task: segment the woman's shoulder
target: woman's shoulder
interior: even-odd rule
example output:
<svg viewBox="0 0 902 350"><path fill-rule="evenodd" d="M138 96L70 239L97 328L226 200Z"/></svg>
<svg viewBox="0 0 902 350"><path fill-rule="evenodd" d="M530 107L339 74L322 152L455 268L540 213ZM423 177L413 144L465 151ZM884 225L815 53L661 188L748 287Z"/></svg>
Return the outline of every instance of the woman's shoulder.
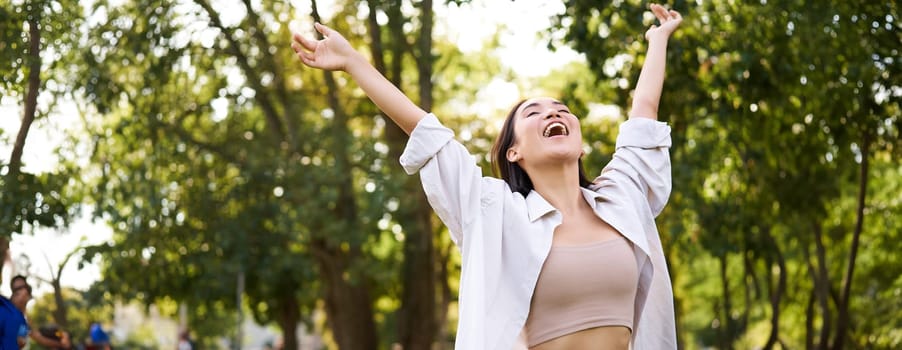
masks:
<svg viewBox="0 0 902 350"><path fill-rule="evenodd" d="M482 180L481 199L483 207L485 207L492 203L506 203L506 205L510 205L525 204L525 196L519 192L513 191L509 184L505 181L498 178L485 176Z"/></svg>

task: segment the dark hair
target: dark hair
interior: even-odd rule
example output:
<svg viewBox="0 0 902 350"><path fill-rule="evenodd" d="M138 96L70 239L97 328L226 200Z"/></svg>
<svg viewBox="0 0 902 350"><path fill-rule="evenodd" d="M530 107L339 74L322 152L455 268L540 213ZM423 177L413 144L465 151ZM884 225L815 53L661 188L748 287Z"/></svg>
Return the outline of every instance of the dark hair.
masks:
<svg viewBox="0 0 902 350"><path fill-rule="evenodd" d="M15 282L18 280L21 280L26 283L26 286L28 284L25 276L21 275L16 275L10 279L10 289L13 290L15 286Z"/></svg>
<svg viewBox="0 0 902 350"><path fill-rule="evenodd" d="M515 136L516 111L527 101L524 99L515 104L508 114L501 131L496 139L491 152L491 160L493 172L507 183L512 191L520 193L525 197L535 188L528 174L515 162L513 163L507 160L507 150L514 145L516 141ZM581 187L588 187L591 183L586 177L581 158L578 160L579 178L579 183Z"/></svg>
<svg viewBox="0 0 902 350"><path fill-rule="evenodd" d="M28 293L30 295L32 295L32 288L30 285L26 284L12 289L12 293L11 297L16 294L19 290L25 289Z"/></svg>

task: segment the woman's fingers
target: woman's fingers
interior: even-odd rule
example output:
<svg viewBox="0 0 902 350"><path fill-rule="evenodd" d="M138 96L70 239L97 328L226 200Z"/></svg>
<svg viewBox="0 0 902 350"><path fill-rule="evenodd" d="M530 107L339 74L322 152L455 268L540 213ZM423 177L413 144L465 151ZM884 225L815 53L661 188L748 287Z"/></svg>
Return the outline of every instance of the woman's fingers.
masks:
<svg viewBox="0 0 902 350"><path fill-rule="evenodd" d="M652 4L651 9L653 13L659 21L663 23L663 22L667 21L670 17L670 15L666 9L662 6L657 4Z"/></svg>
<svg viewBox="0 0 902 350"><path fill-rule="evenodd" d="M294 33L293 37L295 42L300 44L304 48L311 51L315 50L316 46L317 46L316 42L309 39L297 33ZM297 48L296 51L298 51Z"/></svg>
<svg viewBox="0 0 902 350"><path fill-rule="evenodd" d="M645 38L649 38L652 34L663 33L669 36L682 21L682 17L676 10L669 10L663 6L658 4L651 4L650 9L658 21L658 24L652 24L645 34Z"/></svg>
<svg viewBox="0 0 902 350"><path fill-rule="evenodd" d="M315 61L315 56L312 54L308 52L302 50L297 52L298 57L306 64L311 65L316 62Z"/></svg>
<svg viewBox="0 0 902 350"><path fill-rule="evenodd" d="M651 10L660 23L664 23L673 20L682 20L681 15L677 11L673 10L669 10L662 6L658 4L651 4Z"/></svg>
<svg viewBox="0 0 902 350"><path fill-rule="evenodd" d="M315 62L315 56L313 52L316 47L316 43L304 37L299 34L295 33L293 36L293 41L291 44L292 49L293 49L300 60L304 63L312 66Z"/></svg>
<svg viewBox="0 0 902 350"><path fill-rule="evenodd" d="M328 38L334 31L334 30L322 24L317 22L318 23L314 23L314 26L317 31L323 35L323 37Z"/></svg>

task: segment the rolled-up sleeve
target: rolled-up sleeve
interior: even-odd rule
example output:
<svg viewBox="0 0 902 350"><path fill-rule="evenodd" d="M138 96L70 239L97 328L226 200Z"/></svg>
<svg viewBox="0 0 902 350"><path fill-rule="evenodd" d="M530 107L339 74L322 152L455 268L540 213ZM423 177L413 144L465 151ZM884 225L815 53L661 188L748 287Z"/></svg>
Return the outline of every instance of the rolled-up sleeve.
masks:
<svg viewBox="0 0 902 350"><path fill-rule="evenodd" d="M631 118L620 125L619 133L616 142L616 149L612 160L603 170L596 183L603 186L605 181L613 181L618 184L628 183L643 193L654 216L660 214L668 200L672 188L669 149L671 145L670 127L666 123L646 118Z"/></svg>
<svg viewBox="0 0 902 350"><path fill-rule="evenodd" d="M462 246L463 234L475 225L479 216L482 173L474 157L458 142L453 137L453 132L442 125L432 113L421 119L411 134L406 147L400 158L400 162L407 173L411 174L419 172L424 191L432 208L447 227L455 244Z"/></svg>
<svg viewBox="0 0 902 350"><path fill-rule="evenodd" d="M407 144L400 158L400 162L406 173L409 175L416 173L443 147L454 137L454 132L443 126L434 115L430 113L421 119L411 134Z"/></svg>

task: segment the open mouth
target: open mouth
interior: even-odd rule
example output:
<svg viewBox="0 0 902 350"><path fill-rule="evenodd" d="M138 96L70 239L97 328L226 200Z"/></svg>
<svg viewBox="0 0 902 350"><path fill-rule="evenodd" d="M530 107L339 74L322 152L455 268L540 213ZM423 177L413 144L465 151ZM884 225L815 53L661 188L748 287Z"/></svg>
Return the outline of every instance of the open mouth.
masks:
<svg viewBox="0 0 902 350"><path fill-rule="evenodd" d="M565 136L570 134L567 128L563 123L559 122L555 122L548 125L543 132L543 137Z"/></svg>

